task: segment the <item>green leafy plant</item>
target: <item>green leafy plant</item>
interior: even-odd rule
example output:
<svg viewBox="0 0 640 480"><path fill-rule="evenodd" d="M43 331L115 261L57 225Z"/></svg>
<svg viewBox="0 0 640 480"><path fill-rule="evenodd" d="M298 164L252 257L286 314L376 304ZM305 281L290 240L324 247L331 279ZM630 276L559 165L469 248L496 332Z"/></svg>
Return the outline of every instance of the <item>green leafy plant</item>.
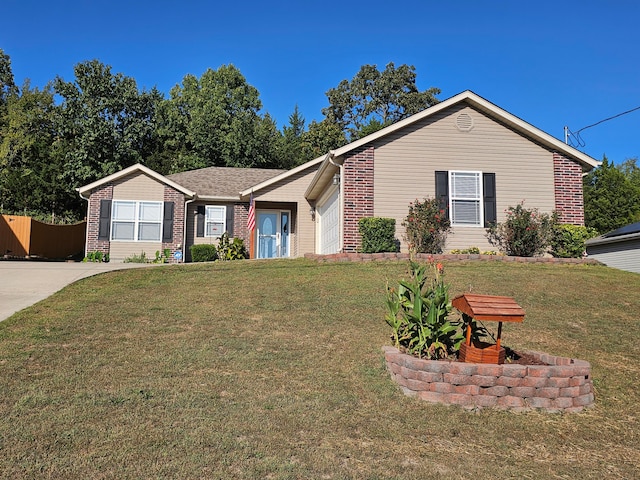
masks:
<svg viewBox="0 0 640 480"><path fill-rule="evenodd" d="M397 252L399 250L397 241L395 239L395 227L396 223L395 219L378 217L362 217L358 223L361 240L361 253Z"/></svg>
<svg viewBox="0 0 640 480"><path fill-rule="evenodd" d="M405 229L405 238L412 253L428 253L437 254L442 253L448 232L450 231L450 223L445 211L441 209L437 199L425 199L421 202L417 198L415 202L410 203L408 215L401 224Z"/></svg>
<svg viewBox="0 0 640 480"><path fill-rule="evenodd" d="M141 251L140 255L138 255L134 254L129 257L124 257L126 258L122 261L125 263L148 263L148 262L145 251Z"/></svg>
<svg viewBox="0 0 640 480"><path fill-rule="evenodd" d="M449 296L449 287L444 281L444 271L441 264L434 265L432 261L426 266L410 261L410 279L400 281L397 288L387 285L386 310L385 320L393 329L392 337L396 348L405 348L408 353L432 359L446 358L458 350L463 337L459 329L460 321L449 318L452 308Z"/></svg>
<svg viewBox="0 0 640 480"><path fill-rule="evenodd" d="M87 262L103 262L108 263L110 259L109 255L110 254L99 251L96 251L92 252L87 252L86 256L84 257L82 261L86 263Z"/></svg>
<svg viewBox="0 0 640 480"><path fill-rule="evenodd" d="M197 244L190 247L191 254L191 258L192 262L204 262L215 261L218 257L216 246L212 244Z"/></svg>
<svg viewBox="0 0 640 480"><path fill-rule="evenodd" d="M506 221L501 223L495 223L485 230L490 244L498 247L508 255L526 257L531 257L545 253L553 238L554 227L557 223L556 214L541 213L536 209L526 209L522 202L514 207L509 207L506 211Z"/></svg>
<svg viewBox="0 0 640 480"><path fill-rule="evenodd" d="M223 261L237 260L246 259L248 256L243 240L237 237L230 241L227 231L220 237L217 252L218 250L218 258Z"/></svg>
<svg viewBox="0 0 640 480"><path fill-rule="evenodd" d="M568 224L560 224L555 226L551 243L551 253L554 257L567 258L580 258L584 256L586 247L585 246L585 241L598 235L598 231L593 228Z"/></svg>
<svg viewBox="0 0 640 480"><path fill-rule="evenodd" d="M474 246L472 247L467 248L469 249L461 249L463 250L457 249L451 250L451 252L449 253L456 254L479 254L481 253L479 248Z"/></svg>

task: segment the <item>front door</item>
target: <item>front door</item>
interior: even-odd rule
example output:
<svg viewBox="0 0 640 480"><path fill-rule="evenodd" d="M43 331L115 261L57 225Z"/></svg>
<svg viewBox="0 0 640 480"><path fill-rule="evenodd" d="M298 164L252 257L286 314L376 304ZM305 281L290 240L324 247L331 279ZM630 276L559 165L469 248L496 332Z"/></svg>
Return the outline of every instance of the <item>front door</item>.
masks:
<svg viewBox="0 0 640 480"><path fill-rule="evenodd" d="M289 211L257 211L257 258L269 258L288 257L290 248L290 218L291 216Z"/></svg>

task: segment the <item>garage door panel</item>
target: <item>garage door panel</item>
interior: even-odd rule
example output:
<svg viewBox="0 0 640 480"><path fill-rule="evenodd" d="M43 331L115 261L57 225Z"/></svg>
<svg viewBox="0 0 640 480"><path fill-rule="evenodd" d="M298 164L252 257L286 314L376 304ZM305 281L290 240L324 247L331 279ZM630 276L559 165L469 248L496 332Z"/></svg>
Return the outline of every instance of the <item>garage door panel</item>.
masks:
<svg viewBox="0 0 640 480"><path fill-rule="evenodd" d="M339 191L337 188L327 199L322 205L318 207L320 237L320 254L326 254L337 253L339 249L340 228L339 227L340 222L339 207Z"/></svg>

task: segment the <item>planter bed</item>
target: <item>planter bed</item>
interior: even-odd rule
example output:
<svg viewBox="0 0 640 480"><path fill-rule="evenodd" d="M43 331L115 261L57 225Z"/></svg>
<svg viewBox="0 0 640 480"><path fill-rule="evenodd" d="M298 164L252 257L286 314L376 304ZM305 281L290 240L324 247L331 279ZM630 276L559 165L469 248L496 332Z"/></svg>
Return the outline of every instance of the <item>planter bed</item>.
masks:
<svg viewBox="0 0 640 480"><path fill-rule="evenodd" d="M450 361L421 359L401 352L392 346L383 347L387 366L393 380L400 386L404 393L430 402L459 405L469 409L488 407L518 411L537 409L552 412L577 412L594 405L594 394L590 364L582 360L554 356L539 352L523 352L544 365L500 364L481 364Z"/></svg>

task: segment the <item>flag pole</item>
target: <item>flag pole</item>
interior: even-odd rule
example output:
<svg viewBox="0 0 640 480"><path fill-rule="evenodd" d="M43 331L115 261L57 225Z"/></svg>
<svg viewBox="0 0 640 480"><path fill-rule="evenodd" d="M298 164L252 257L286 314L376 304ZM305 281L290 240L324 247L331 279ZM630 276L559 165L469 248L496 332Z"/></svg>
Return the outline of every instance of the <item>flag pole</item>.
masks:
<svg viewBox="0 0 640 480"><path fill-rule="evenodd" d="M250 237L249 240L249 258L251 259L255 258L255 246L254 235L256 215L255 210L255 205L252 190L250 197L250 202L248 216L247 225Z"/></svg>

